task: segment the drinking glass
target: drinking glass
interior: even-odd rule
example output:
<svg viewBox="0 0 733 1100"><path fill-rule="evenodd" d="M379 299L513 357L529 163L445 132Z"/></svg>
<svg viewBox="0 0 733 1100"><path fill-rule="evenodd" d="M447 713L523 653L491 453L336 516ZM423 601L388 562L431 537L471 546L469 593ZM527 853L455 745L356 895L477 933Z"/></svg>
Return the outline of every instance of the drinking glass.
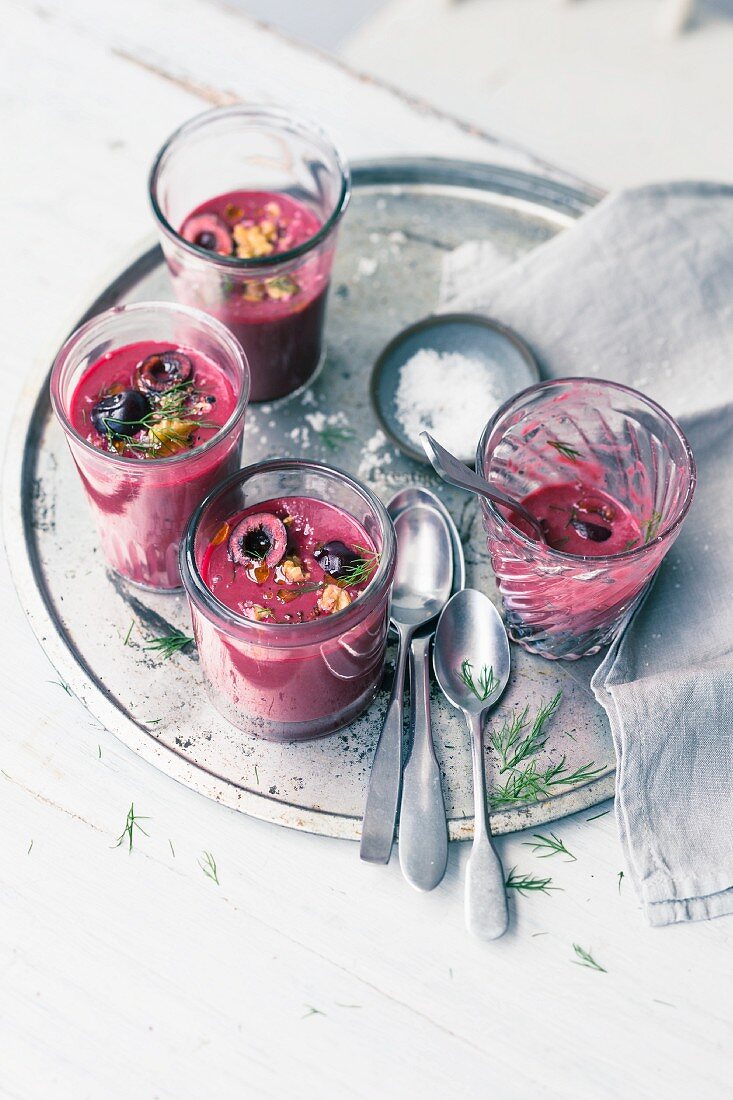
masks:
<svg viewBox="0 0 733 1100"><path fill-rule="evenodd" d="M396 558L396 542L392 524L382 503L362 484L336 468L298 460L278 460L245 467L213 491L192 516L180 552L181 574L190 605L193 627L202 668L213 705L236 726L263 738L275 740L303 740L327 735L355 719L370 704L381 682L389 622L389 605ZM320 499L346 512L364 528L379 556L379 564L369 586L343 611L300 623L254 622L222 604L202 579L202 565L206 549L225 523L246 508L273 499L292 496Z"/></svg>
<svg viewBox="0 0 733 1100"><path fill-rule="evenodd" d="M252 380L251 401L280 398L304 386L316 374L323 357L323 328L338 227L350 198L350 175L346 162L322 129L281 109L237 105L207 111L184 124L169 138L157 156L150 175L149 193L162 247L178 300L210 312L229 327L248 355ZM186 217L205 202L236 190L288 195L316 215L321 226L311 238L287 250L249 259L219 255L184 239L179 230Z"/></svg>
<svg viewBox="0 0 733 1100"><path fill-rule="evenodd" d="M115 307L89 320L73 333L60 350L53 366L50 383L52 404L86 491L104 555L112 569L137 584L158 590L179 589L178 546L190 513L215 484L239 467L249 386L248 364L240 346L224 326L200 311L167 302L149 302ZM87 370L113 349L147 340L194 348L218 365L231 385L237 402L222 429L201 445L169 457L149 459L125 456L97 448L74 429L70 410L76 388Z"/></svg>
<svg viewBox="0 0 733 1100"><path fill-rule="evenodd" d="M519 502L536 489L557 483L578 482L585 489L599 489L613 497L635 517L643 536L637 545L615 555L574 555L551 548L517 529L508 511L482 499L482 513L492 564L503 603L509 636L529 651L548 658L576 659L596 652L612 639L640 601L656 569L676 539L693 497L696 475L693 454L680 426L656 403L637 391L613 382L588 378L567 378L540 383L521 392L500 407L485 428L477 450L476 470L488 481Z"/></svg>

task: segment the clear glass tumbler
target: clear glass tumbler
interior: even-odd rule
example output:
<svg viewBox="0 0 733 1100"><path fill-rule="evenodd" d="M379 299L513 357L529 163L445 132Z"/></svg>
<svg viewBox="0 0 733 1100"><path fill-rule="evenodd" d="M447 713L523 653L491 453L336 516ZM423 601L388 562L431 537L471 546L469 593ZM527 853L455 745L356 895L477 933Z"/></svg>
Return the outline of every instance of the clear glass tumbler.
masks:
<svg viewBox="0 0 733 1100"><path fill-rule="evenodd" d="M151 202L177 299L205 310L225 323L243 346L251 368L253 401L280 398L300 388L312 378L321 364L324 319L338 226L350 198L350 175L346 163L329 138L318 127L278 109L237 105L205 112L184 124L168 139L155 160L149 182ZM188 241L179 232L184 220L203 203L236 190L286 195L316 214L320 227L313 236L288 250L248 259L220 255Z"/></svg>
<svg viewBox="0 0 733 1100"><path fill-rule="evenodd" d="M202 312L163 301L116 307L89 320L70 336L58 353L51 374L51 401L85 488L106 560L115 571L137 584L158 590L169 590L181 587L177 550L186 524L197 504L223 478L239 468L250 374L243 350L225 327ZM98 449L74 429L69 411L77 385L87 369L113 349L149 340L191 347L217 363L233 388L237 400L229 419L217 433L199 447L170 457L150 459L127 457Z"/></svg>
<svg viewBox="0 0 733 1100"><path fill-rule="evenodd" d="M269 740L303 740L327 735L353 720L369 705L379 687L382 676L389 621L389 606L396 556L394 529L383 505L365 486L335 468L297 460L279 460L246 467L213 491L192 516L180 551L181 573L188 598L201 665L212 702L234 725ZM361 524L379 553L379 565L367 589L343 611L301 623L281 624L253 621L228 608L215 597L204 582L201 571L204 554L213 537L231 517L252 505L285 496L309 497L325 501L349 514Z"/></svg>
<svg viewBox="0 0 733 1100"><path fill-rule="evenodd" d="M643 596L646 586L677 536L693 496L696 474L692 451L679 425L657 404L637 391L612 382L586 378L565 378L541 383L526 389L505 403L488 422L478 446L476 468L482 476L519 502L539 487L576 481L586 488L603 490L630 511L644 536L637 546L610 556L581 556L550 548L525 534L510 522L506 511L482 500L482 512L492 564L503 603L510 637L531 652L550 658L576 659L596 652L611 640Z"/></svg>

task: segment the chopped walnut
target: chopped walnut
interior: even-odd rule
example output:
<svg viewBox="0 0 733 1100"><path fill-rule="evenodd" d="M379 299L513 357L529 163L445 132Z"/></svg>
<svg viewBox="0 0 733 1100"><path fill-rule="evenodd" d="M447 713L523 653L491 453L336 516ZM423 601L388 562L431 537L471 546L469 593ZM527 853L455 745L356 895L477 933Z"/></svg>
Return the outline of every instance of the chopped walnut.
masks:
<svg viewBox="0 0 733 1100"><path fill-rule="evenodd" d="M244 259L261 257L267 255L273 251L277 238L277 229L273 222L265 221L259 224L246 225L241 223L234 226L232 232L235 242L237 256Z"/></svg>
<svg viewBox="0 0 733 1100"><path fill-rule="evenodd" d="M195 421L175 419L164 419L149 427L149 432L154 442L158 444L156 454L163 457L174 455L186 449L192 445L192 436L198 426Z"/></svg>
<svg viewBox="0 0 733 1100"><path fill-rule="evenodd" d="M295 296L299 290L299 285L290 275L283 275L268 280L266 284L266 289L268 297L273 300L287 300Z"/></svg>
<svg viewBox="0 0 733 1100"><path fill-rule="evenodd" d="M266 290L265 285L262 281L256 280L246 280L242 286L242 296L246 301L255 302L260 302L264 300L266 295Z"/></svg>
<svg viewBox="0 0 733 1100"><path fill-rule="evenodd" d="M300 558L294 555L293 557L285 559L281 564L281 570L284 578L287 582L294 583L299 583L305 581L308 575L304 570Z"/></svg>
<svg viewBox="0 0 733 1100"><path fill-rule="evenodd" d="M352 601L351 597L347 591L341 588L336 584L325 584L323 591L318 600L318 606L321 611L331 613L342 610L348 606Z"/></svg>
<svg viewBox="0 0 733 1100"><path fill-rule="evenodd" d="M243 607L243 613L246 618L256 621L265 621L272 617L270 610L259 605L255 604Z"/></svg>

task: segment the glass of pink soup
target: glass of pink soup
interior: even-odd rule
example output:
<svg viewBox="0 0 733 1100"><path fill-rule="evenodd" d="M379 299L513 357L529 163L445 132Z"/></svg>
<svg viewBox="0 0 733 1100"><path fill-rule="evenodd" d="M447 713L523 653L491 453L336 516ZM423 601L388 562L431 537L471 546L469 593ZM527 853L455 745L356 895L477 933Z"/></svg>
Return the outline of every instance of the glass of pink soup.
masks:
<svg viewBox="0 0 733 1100"><path fill-rule="evenodd" d="M94 516L103 553L112 569L135 583L162 591L181 587L177 550L186 524L197 504L220 480L239 468L250 375L243 351L226 328L204 313L174 304L153 302L116 307L91 319L74 332L58 353L51 374L51 400L81 478Z"/></svg>
<svg viewBox="0 0 733 1100"><path fill-rule="evenodd" d="M350 198L350 178L347 166L332 142L319 128L277 109L239 105L207 111L186 123L169 138L156 159L150 177L150 198L177 299L213 314L230 328L246 352L252 376L252 401L280 398L302 387L314 376L322 360L324 319L338 226Z"/></svg>
<svg viewBox="0 0 733 1100"><path fill-rule="evenodd" d="M635 390L611 382L586 378L567 378L533 385L505 403L488 423L478 446L476 469L483 477L523 504L543 523L547 544L540 543L527 523L487 501L481 503L490 556L505 610L509 636L530 651L548 658L574 659L594 653L612 639L640 601L652 576L677 536L693 497L696 475L692 451L679 426L659 405Z"/></svg>
<svg viewBox="0 0 733 1100"><path fill-rule="evenodd" d="M212 492L193 515L181 546L181 573L190 604L193 626L202 667L213 704L235 725L269 740L302 740L328 735L356 718L371 703L382 679L396 551L394 529L383 505L366 487L337 469L298 460L278 460L244 468Z"/></svg>

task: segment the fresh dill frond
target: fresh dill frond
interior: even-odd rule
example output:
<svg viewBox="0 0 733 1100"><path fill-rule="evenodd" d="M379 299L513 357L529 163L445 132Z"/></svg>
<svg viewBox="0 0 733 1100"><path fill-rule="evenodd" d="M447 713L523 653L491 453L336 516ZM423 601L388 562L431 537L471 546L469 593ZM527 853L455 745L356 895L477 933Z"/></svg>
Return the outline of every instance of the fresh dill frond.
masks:
<svg viewBox="0 0 733 1100"><path fill-rule="evenodd" d="M514 803L523 803L535 801L541 796L548 797L553 793L553 788L587 782L603 772L604 768L594 768L594 761L584 765L569 773L565 755L559 761L540 771L536 760L531 761L526 767L511 772L506 782L491 792L491 804L494 809Z"/></svg>
<svg viewBox="0 0 733 1100"><path fill-rule="evenodd" d="M199 858L199 865L206 876L216 883L216 885L220 885L218 875L216 863L214 858L211 852L203 851L201 860Z"/></svg>
<svg viewBox="0 0 733 1100"><path fill-rule="evenodd" d="M148 817L136 815L134 809L132 802L126 818L125 826L114 847L120 847L127 839L128 845L128 851L131 852L133 847L133 836L136 828L145 835L149 835L143 827L138 823L142 820L148 820Z"/></svg>
<svg viewBox="0 0 733 1100"><path fill-rule="evenodd" d="M492 741L500 757L500 774L516 767L528 757L541 750L547 743L546 727L557 711L562 697L562 691L558 691L551 701L540 708L532 724L529 734L524 738L519 737L527 722L528 707L520 715L504 726L497 737L496 743Z"/></svg>
<svg viewBox="0 0 733 1100"><path fill-rule="evenodd" d="M186 635L182 632L174 629L171 633L154 639L143 647L145 650L154 651L160 654L163 659L168 659L175 653L183 649L194 641L193 637Z"/></svg>
<svg viewBox="0 0 733 1100"><path fill-rule="evenodd" d="M573 949L577 958L572 963L600 972L607 973L607 970L596 961L592 956L590 952L586 950L578 944L573 944Z"/></svg>
<svg viewBox="0 0 733 1100"><path fill-rule="evenodd" d="M570 445L560 440L554 439L549 439L548 444L554 448L560 455L574 461L581 456L581 453Z"/></svg>
<svg viewBox="0 0 733 1100"><path fill-rule="evenodd" d="M67 695L72 696L72 692L69 684L64 681L60 680L49 680L46 682L60 686Z"/></svg>
<svg viewBox="0 0 733 1100"><path fill-rule="evenodd" d="M532 840L523 842L525 846L529 846L533 852L537 853L539 858L547 858L559 854L563 854L571 861L576 861L576 857L567 849L565 845L553 832L548 835L540 834L533 834Z"/></svg>
<svg viewBox="0 0 733 1100"><path fill-rule="evenodd" d="M518 893L523 894L530 892L537 892L548 893L561 888L550 885L553 881L550 877L539 878L535 877L530 874L516 874L516 868L512 868L506 878L505 883L506 888L511 889L516 889Z"/></svg>
<svg viewBox="0 0 733 1100"><path fill-rule="evenodd" d="M353 438L355 434L351 429L335 426L328 425L319 430L314 430L314 434L318 437L325 448L330 451L335 451L342 444Z"/></svg>
<svg viewBox="0 0 733 1100"><path fill-rule="evenodd" d="M618 891L620 895L622 881L624 877L624 872L623 870L619 872L618 873Z"/></svg>
<svg viewBox="0 0 733 1100"><path fill-rule="evenodd" d="M645 521L643 525L644 529L644 543L646 544L655 539L658 533L659 526L662 520L662 513L654 509L649 519Z"/></svg>
<svg viewBox="0 0 733 1100"><path fill-rule="evenodd" d="M133 628L134 628L135 624L134 619L130 624L123 643L124 646L128 646Z"/></svg>
<svg viewBox="0 0 733 1100"><path fill-rule="evenodd" d="M305 1005L307 1011L303 1014L301 1018L304 1019L316 1015L320 1015L325 1016L326 1014L318 1008L309 1005Z"/></svg>
<svg viewBox="0 0 733 1100"><path fill-rule="evenodd" d="M462 661L460 671L460 677L464 684L469 688L479 701L485 702L499 689L499 680L494 676L493 666L483 666L478 676L478 680L474 679L472 662L467 658Z"/></svg>
<svg viewBox="0 0 733 1100"><path fill-rule="evenodd" d="M611 808L601 812L586 819L586 823L594 821L599 819L611 813L612 812Z"/></svg>
<svg viewBox="0 0 733 1100"><path fill-rule="evenodd" d="M369 581L376 570L380 560L380 555L376 552L362 546L357 546L356 549L361 556L357 558L342 571L337 579L340 587L351 587Z"/></svg>

